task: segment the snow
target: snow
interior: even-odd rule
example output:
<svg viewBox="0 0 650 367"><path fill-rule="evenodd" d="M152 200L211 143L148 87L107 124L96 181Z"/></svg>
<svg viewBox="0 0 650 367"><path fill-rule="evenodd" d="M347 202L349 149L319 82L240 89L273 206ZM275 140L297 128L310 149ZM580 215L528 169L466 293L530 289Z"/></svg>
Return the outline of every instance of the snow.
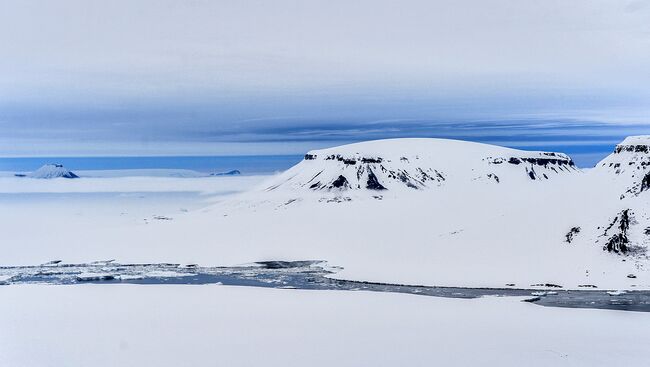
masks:
<svg viewBox="0 0 650 367"><path fill-rule="evenodd" d="M512 298L487 298L467 300L366 292L310 291L214 286L139 286L106 284L70 286L0 286L0 365L28 367L55 366L193 366L212 365L235 366L291 366L307 364L311 366L429 366L433 365L456 366L639 366L645 364L650 337L647 328L650 315L644 313L540 307Z"/></svg>
<svg viewBox="0 0 650 367"><path fill-rule="evenodd" d="M175 177L167 172L101 172L72 179L35 180L0 175L1 265L25 265L116 261L120 263L169 263L223 266L275 260L323 260L336 278L408 284L535 288L539 295L551 295L545 284L582 289L586 286L609 290L613 297L635 289L650 289L647 255L650 195L643 184L650 158L642 149L622 149L589 171L579 171L563 154L520 151L480 144L434 139L404 139L351 145L311 152L306 160L278 176L205 177L182 171ZM647 313L541 307L515 298L448 299L400 294L251 288L210 285L132 285L107 283L68 286L0 285L0 366L103 366L252 365L379 366L410 365L590 366L643 365L650 340ZM625 236L631 250L623 254L602 250L613 236ZM96 273L79 274L80 281L111 279L105 268ZM368 184L370 168L383 188ZM310 179L320 172L321 185L312 189ZM348 185L328 187L343 174ZM180 276L173 272L160 272L159 276ZM644 138L631 139L638 145Z"/></svg>
<svg viewBox="0 0 650 367"><path fill-rule="evenodd" d="M523 151L477 143L440 139L417 139L391 139L351 144L307 153L303 161L267 184L266 191L314 191L369 190L379 194L384 190L400 190L424 189L445 186L464 184L471 182L496 184L504 180L524 184L530 181L544 181L568 174L576 173L577 169L569 157L560 153L536 152ZM529 163L538 161L544 164Z"/></svg>
<svg viewBox="0 0 650 367"><path fill-rule="evenodd" d="M640 135L636 136L629 136L624 139L619 145L650 145L650 135Z"/></svg>
<svg viewBox="0 0 650 367"><path fill-rule="evenodd" d="M333 156L355 157L355 167L380 165L361 162L362 158L380 158L394 170L437 169L446 179L441 182L428 181L416 189L404 185L401 180L382 182L388 190L354 189L313 190L303 184L322 168L330 179L337 177L352 167L338 160L307 159L283 174L270 177L207 177L185 178L157 177L99 177L74 180L26 180L0 177L0 199L7 210L0 211L4 239L3 265L38 264L54 259L78 263L111 258L122 263L165 262L210 265L232 265L268 260L325 260L330 266L344 268L333 277L393 283L482 287L502 287L509 283L525 289L535 284L554 284L579 289L590 286L614 290L650 289L648 259L641 253L616 254L602 250L607 241L619 231L617 226L604 230L628 208L632 218L626 236L640 251L648 246L645 228L650 226L649 191L620 195L640 177L624 177L601 166L583 173L566 163L561 171L558 163L538 164L529 162L509 163L510 158L547 158L568 160L564 155L521 151L473 143L432 139L404 139L350 145L309 153L321 157ZM570 244L566 240L566 234L579 227ZM500 177L499 182L486 176L492 172ZM536 172L536 180L527 175L533 168ZM379 180L385 180L388 173L377 174ZM174 220L165 221L152 219L163 216ZM44 193L65 199L62 203Z"/></svg>
<svg viewBox="0 0 650 367"><path fill-rule="evenodd" d="M129 193L136 192L200 192L204 194L214 194L226 192L237 192L255 187L266 177L262 176L182 177L136 176L120 176L116 172L115 176L104 172L104 176L86 177L75 180L28 180L18 177L0 177L0 194L35 193L90 193L113 192Z"/></svg>

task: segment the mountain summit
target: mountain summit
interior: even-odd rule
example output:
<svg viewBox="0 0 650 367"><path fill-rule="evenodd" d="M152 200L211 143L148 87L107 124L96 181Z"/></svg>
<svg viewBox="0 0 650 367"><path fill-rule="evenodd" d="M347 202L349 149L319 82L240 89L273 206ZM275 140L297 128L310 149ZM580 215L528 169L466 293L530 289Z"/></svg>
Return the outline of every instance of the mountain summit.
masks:
<svg viewBox="0 0 650 367"><path fill-rule="evenodd" d="M35 171L28 175L28 177L35 178L43 179L62 178L67 178L71 179L80 177L60 164L46 164Z"/></svg>

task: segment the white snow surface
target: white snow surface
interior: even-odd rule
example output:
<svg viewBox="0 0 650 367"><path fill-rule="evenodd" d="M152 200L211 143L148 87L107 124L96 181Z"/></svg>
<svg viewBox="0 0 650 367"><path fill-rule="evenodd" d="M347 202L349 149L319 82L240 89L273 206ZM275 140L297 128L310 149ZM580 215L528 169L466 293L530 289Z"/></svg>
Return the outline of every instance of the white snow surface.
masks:
<svg viewBox="0 0 650 367"><path fill-rule="evenodd" d="M636 136L630 136L625 138L619 145L650 145L650 135L640 135Z"/></svg>
<svg viewBox="0 0 650 367"><path fill-rule="evenodd" d="M231 265L267 260L326 260L332 266L344 267L335 277L359 280L412 284L484 287L502 287L509 283L522 288L549 283L571 288L590 285L613 290L650 289L646 228L650 226L650 190L640 191L641 178L650 166L639 164L635 176L618 174L608 164L583 172L570 165L565 155L521 151L473 143L435 139L401 139L348 145L309 153L317 158L306 160L282 174L268 178L231 177L215 178L83 178L78 180L22 181L18 178L0 178L0 204L8 210L0 210L4 248L1 262L6 265L37 264L56 259L76 263L110 258L120 262L162 262ZM631 250L624 254L602 250L619 231L621 213L627 209L631 221L625 234ZM64 198L73 198L79 192L103 192L106 200L58 202L39 198L42 193L65 193ZM344 174L350 187L310 189L309 179L320 172L324 185ZM171 192L237 193L201 203ZM646 153L625 151L606 158L624 161L644 159ZM418 168L439 172L446 179L419 181ZM366 188L369 167L385 190ZM415 188L405 184L398 174L400 170L409 173ZM579 229L568 244L566 237L574 227ZM336 156L355 160L355 165L339 161ZM154 215L174 218L168 221L154 220ZM552 159L544 164L531 159ZM357 178L358 167L364 167L364 172Z"/></svg>
<svg viewBox="0 0 650 367"><path fill-rule="evenodd" d="M58 286L26 285L0 287L0 365L27 367L58 366L82 367L139 366L312 366L478 366L643 366L647 361L647 347L650 343L647 327L650 316L645 313L575 309L549 308L521 302L516 298L487 298L468 300L367 292L309 291L217 286L176 286L96 285Z"/></svg>

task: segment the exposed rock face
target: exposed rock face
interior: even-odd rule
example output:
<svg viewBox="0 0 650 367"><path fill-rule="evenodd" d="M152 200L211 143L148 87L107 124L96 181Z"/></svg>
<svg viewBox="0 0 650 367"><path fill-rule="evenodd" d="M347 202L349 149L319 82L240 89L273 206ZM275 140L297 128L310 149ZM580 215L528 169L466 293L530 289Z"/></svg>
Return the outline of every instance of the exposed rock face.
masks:
<svg viewBox="0 0 650 367"><path fill-rule="evenodd" d="M517 157L513 156L506 158L502 157L496 158L488 158L488 162L491 164L502 164L504 163L516 166L522 165L523 166L528 177L532 180L545 180L549 179L549 175L544 171L550 171L554 173L568 172L577 171L575 164L569 157L561 153L545 152L540 152L541 157ZM543 168L539 174L536 170L536 168ZM496 181L499 182L498 177L496 177Z"/></svg>
<svg viewBox="0 0 650 367"><path fill-rule="evenodd" d="M634 212L630 209L625 209L618 213L608 225L601 236L605 238L602 246L603 250L611 253L630 256L638 258L644 258L647 254L647 237L649 234L648 228L643 226L638 220L643 220L644 216Z"/></svg>
<svg viewBox="0 0 650 367"><path fill-rule="evenodd" d="M370 190L385 190L386 188L382 185L379 182L376 176L373 171L369 168L368 171L368 176L366 184L366 188Z"/></svg>
<svg viewBox="0 0 650 367"><path fill-rule="evenodd" d="M344 176L340 175L339 177L330 184L329 188L345 189L350 188L350 184Z"/></svg>
<svg viewBox="0 0 650 367"><path fill-rule="evenodd" d="M442 183L445 179L442 173L434 169L417 167L413 170L406 167L399 167L408 159L401 160L396 164L390 160L386 160L380 157L356 155L351 157L338 154L325 155L322 159L320 154L310 153L305 155L304 161L315 161L323 163L321 167L307 182L309 189L314 190L371 190L375 191L388 189L382 182L398 182L409 188L416 189L426 188L428 183ZM328 171L335 171L340 174L332 178L332 175L325 173Z"/></svg>
<svg viewBox="0 0 650 367"><path fill-rule="evenodd" d="M71 179L80 177L70 171L60 164L48 164L43 166L37 170L28 175L28 177L44 179L61 178L66 178Z"/></svg>
<svg viewBox="0 0 650 367"><path fill-rule="evenodd" d="M610 252L626 254L628 252L630 243L628 236L628 232L630 225L630 210L626 209L621 212L615 217L613 221L605 231L606 237L612 228L614 233L609 237L603 249Z"/></svg>
<svg viewBox="0 0 650 367"><path fill-rule="evenodd" d="M650 189L650 172L646 173L641 182L641 184L639 188L638 193L640 193L649 189Z"/></svg>
<svg viewBox="0 0 650 367"><path fill-rule="evenodd" d="M575 236L581 232L581 228L579 227L572 227L565 237L567 243L572 243L574 239Z"/></svg>
<svg viewBox="0 0 650 367"><path fill-rule="evenodd" d="M635 136L627 138L621 143L616 146L613 153L597 164L595 170L609 174L619 182L625 184L625 189L620 194L622 198L632 195L638 195L650 188L650 136Z"/></svg>

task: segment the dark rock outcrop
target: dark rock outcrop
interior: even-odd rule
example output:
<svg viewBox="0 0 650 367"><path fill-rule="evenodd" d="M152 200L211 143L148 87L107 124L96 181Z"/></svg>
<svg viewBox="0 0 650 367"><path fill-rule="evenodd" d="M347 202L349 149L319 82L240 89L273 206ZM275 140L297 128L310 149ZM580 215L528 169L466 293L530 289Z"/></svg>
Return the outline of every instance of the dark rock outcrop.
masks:
<svg viewBox="0 0 650 367"><path fill-rule="evenodd" d="M330 188L342 189L343 188L349 188L351 187L348 181L343 175L338 175L340 176L329 185Z"/></svg>
<svg viewBox="0 0 650 367"><path fill-rule="evenodd" d="M603 250L616 253L624 254L628 253L630 245L630 241L628 237L628 232L630 225L630 209L625 209L617 215L605 231L606 236L607 232L613 228L615 228L615 233L609 237L605 245L603 246Z"/></svg>
<svg viewBox="0 0 650 367"><path fill-rule="evenodd" d="M386 190L386 188L380 183L379 182L376 176L372 170L368 168L368 176L366 186L367 189L374 190Z"/></svg>
<svg viewBox="0 0 650 367"><path fill-rule="evenodd" d="M579 227L572 227L569 232L565 235L566 241L567 243L571 243L576 235L580 233L581 232L581 228Z"/></svg>

